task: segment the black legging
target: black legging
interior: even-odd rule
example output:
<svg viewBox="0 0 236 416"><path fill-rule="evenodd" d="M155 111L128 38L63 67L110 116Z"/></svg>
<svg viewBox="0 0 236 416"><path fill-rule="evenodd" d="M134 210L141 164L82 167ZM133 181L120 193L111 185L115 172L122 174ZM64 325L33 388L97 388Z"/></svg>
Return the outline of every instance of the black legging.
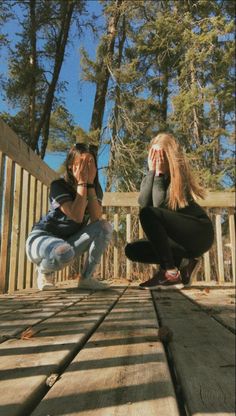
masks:
<svg viewBox="0 0 236 416"><path fill-rule="evenodd" d="M144 263L155 264L160 264L161 268L168 269L179 268L182 258L190 258L199 257L211 247L214 237L213 227L211 221L206 217L199 218L162 208L149 207L141 208L140 215L140 221L148 240L139 240L128 244L125 248L125 254L130 260Z"/></svg>

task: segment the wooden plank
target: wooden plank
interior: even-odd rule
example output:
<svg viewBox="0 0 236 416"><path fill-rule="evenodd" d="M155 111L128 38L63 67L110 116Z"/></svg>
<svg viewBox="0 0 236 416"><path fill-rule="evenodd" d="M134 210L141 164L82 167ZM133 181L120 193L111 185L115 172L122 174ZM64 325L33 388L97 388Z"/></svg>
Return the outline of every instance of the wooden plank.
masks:
<svg viewBox="0 0 236 416"><path fill-rule="evenodd" d="M1 249L0 256L1 260L0 269L0 293L7 291L8 287L8 278L9 264L8 260L10 245L11 224L12 212L13 190L13 161L7 157L6 164L5 189L4 196L3 221L1 228Z"/></svg>
<svg viewBox="0 0 236 416"><path fill-rule="evenodd" d="M44 183L49 187L51 180L58 178L59 174L51 169L50 169L48 165L41 160L39 156L37 156L23 140L19 138L9 126L2 120L0 120L0 150L26 170Z"/></svg>
<svg viewBox="0 0 236 416"><path fill-rule="evenodd" d="M34 176L30 175L30 185L29 198L28 219L28 226L27 224L28 234L29 234L32 229L34 222L35 224L35 219L36 199L36 179ZM34 285L33 284L34 266L32 262L30 262L27 258L26 265L26 288L30 288Z"/></svg>
<svg viewBox="0 0 236 416"><path fill-rule="evenodd" d="M235 236L235 223L234 214L233 210L230 210L229 213L229 229L230 239L231 249L232 267L232 278L234 285L236 282L236 260L235 255L236 251Z"/></svg>
<svg viewBox="0 0 236 416"><path fill-rule="evenodd" d="M18 268L17 289L19 290L24 288L25 286L26 257L25 246L28 230L28 217L29 195L29 173L25 170L23 170L22 196L21 201L21 213L20 234L19 253Z"/></svg>
<svg viewBox="0 0 236 416"><path fill-rule="evenodd" d="M5 156L0 150L0 226L1 224L2 214L3 202L3 198L4 180L4 168L5 160ZM0 248L1 246L1 238L0 240Z"/></svg>
<svg viewBox="0 0 236 416"><path fill-rule="evenodd" d="M216 216L216 235L217 253L218 269L219 283L223 283L225 281L224 276L224 270L223 251L222 235L221 218L221 214L217 213Z"/></svg>
<svg viewBox="0 0 236 416"><path fill-rule="evenodd" d="M139 239L143 239L144 237L144 232L141 224L139 220L139 229L138 227L139 233Z"/></svg>
<svg viewBox="0 0 236 416"><path fill-rule="evenodd" d="M15 167L15 187L14 191L13 212L12 224L11 245L10 249L9 282L8 291L9 293L13 292L16 288L17 273L18 265L18 254L20 238L20 228L21 208L20 204L21 200L22 188L22 168L16 164Z"/></svg>
<svg viewBox="0 0 236 416"><path fill-rule="evenodd" d="M101 278L104 280L106 277L106 249L105 252L102 254L100 264L100 268ZM107 220L106 208L103 208L103 212L102 217L104 220Z"/></svg>
<svg viewBox="0 0 236 416"><path fill-rule="evenodd" d="M117 210L114 215L114 238L113 263L113 269L114 267L113 276L114 278L118 278L119 272L118 253L118 236L119 222L119 218Z"/></svg>
<svg viewBox="0 0 236 416"><path fill-rule="evenodd" d="M188 415L197 416L217 415L233 416L235 408L234 398L235 394L234 386L235 380L235 370L234 335L185 297L176 291L171 294L164 291L157 292L153 292L159 317L163 325L167 326L173 333L173 340L168 344L168 348L171 354L175 369L178 381L180 383L185 401L184 405Z"/></svg>
<svg viewBox="0 0 236 416"><path fill-rule="evenodd" d="M46 386L50 381L53 374L60 374L65 367L69 364L75 355L81 348L107 314L122 293L123 289L98 292L86 299L82 300L78 299L79 294L78 290L69 294L73 297L73 304L50 318L43 321L40 325L34 326L35 335L28 339L14 339L6 341L0 345L0 369L1 373L0 390L1 399L0 410L0 415L15 416L30 414L35 405L41 397L45 394ZM71 297L67 297L68 302ZM14 388L11 387L14 382ZM75 302L75 295L77 299Z"/></svg>
<svg viewBox="0 0 236 416"><path fill-rule="evenodd" d="M102 201L103 206L126 207L138 207L138 200L139 192L131 192L127 193L123 192L110 192L112 193L105 192L103 196L103 203ZM197 202L204 207L214 208L219 207L223 208L228 207L235 207L235 192L222 191L224 192L208 192L207 197L203 200L199 199Z"/></svg>
<svg viewBox="0 0 236 416"><path fill-rule="evenodd" d="M42 292L38 292L30 293L23 294L17 292L17 294L5 295L1 297L0 298L0 322L4 314L5 315L8 314L9 320L13 320L11 318L15 316L10 313L14 311L14 315L18 310L33 307L33 304L34 305L51 298L55 297L55 292L43 291Z"/></svg>
<svg viewBox="0 0 236 416"><path fill-rule="evenodd" d="M204 262L204 273L205 281L206 283L210 283L211 281L211 272L210 259L210 255L208 250L206 253L205 252L203 256Z"/></svg>
<svg viewBox="0 0 236 416"><path fill-rule="evenodd" d="M48 188L47 186L43 184L42 187L42 214L44 215L46 214L48 209L47 210L48 206Z"/></svg>
<svg viewBox="0 0 236 416"><path fill-rule="evenodd" d="M156 316L149 293L140 291L136 289L128 289L98 329L68 367L65 372L47 394L32 414L34 416L54 414L89 416L132 416L143 415L154 416L158 415L165 416L175 416L179 415L172 383L162 343L158 340Z"/></svg>
<svg viewBox="0 0 236 416"><path fill-rule="evenodd" d="M212 317L234 332L236 331L235 310L235 289L229 288L208 288L204 289L192 288L189 290L184 290L184 294L189 298L195 302Z"/></svg>
<svg viewBox="0 0 236 416"><path fill-rule="evenodd" d="M36 203L35 218L35 222L39 221L40 217L41 217L42 209L42 184L41 182L37 180L36 183L36 190L37 188L36 195Z"/></svg>
<svg viewBox="0 0 236 416"><path fill-rule="evenodd" d="M131 241L131 213L129 208L129 212L126 215L126 239L127 243L130 243ZM131 275L132 265L131 261L128 259L126 259L126 278L129 279L130 279Z"/></svg>

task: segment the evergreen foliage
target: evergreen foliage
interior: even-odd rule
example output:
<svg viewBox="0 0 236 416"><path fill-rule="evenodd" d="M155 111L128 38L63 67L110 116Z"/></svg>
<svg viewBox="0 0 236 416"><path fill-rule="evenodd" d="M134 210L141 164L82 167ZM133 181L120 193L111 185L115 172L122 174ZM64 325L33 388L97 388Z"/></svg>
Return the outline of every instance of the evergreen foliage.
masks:
<svg viewBox="0 0 236 416"><path fill-rule="evenodd" d="M19 41L11 53L9 81L5 83L5 94L8 100L18 110L14 116L6 113L1 115L32 148L43 156L47 147L51 150L65 150L75 141L91 142L98 147L104 145L109 147L110 157L107 173L107 190L135 191L139 189L141 178L146 168L146 156L148 143L159 130L169 130L178 138L190 157L198 175L208 189L220 189L233 187L234 175L234 155L233 146L234 124L234 50L234 2L230 0L167 0L163 1L141 0L100 0L105 23L103 28L97 26L96 17L85 15L87 1L71 0L66 2L62 0L29 0L17 2L22 14ZM69 37L69 30L74 20L79 19L81 15L99 37L96 57L94 61L85 49L81 50L84 82L91 82L96 86L89 133L77 126L63 103L63 93L67 84L59 82L59 75ZM3 11L2 25L9 18L9 1L0 1L0 7ZM5 47L6 35L0 37L0 46ZM104 118L105 108L109 110L109 115ZM78 33L82 30L79 24Z"/></svg>

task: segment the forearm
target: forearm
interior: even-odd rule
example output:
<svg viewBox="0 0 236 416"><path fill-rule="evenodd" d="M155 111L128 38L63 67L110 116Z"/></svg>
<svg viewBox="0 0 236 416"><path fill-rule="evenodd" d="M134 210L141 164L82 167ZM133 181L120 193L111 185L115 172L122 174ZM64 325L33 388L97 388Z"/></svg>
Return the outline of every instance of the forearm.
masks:
<svg viewBox="0 0 236 416"><path fill-rule="evenodd" d="M60 208L65 215L66 215L73 220L78 223L82 223L84 216L85 211L87 204L87 189L86 187L78 186L76 196L74 200L72 201L65 202Z"/></svg>
<svg viewBox="0 0 236 416"><path fill-rule="evenodd" d="M144 178L142 182L139 196L138 201L138 202L141 207L152 206L152 191L154 175L154 171L149 171L147 175Z"/></svg>
<svg viewBox="0 0 236 416"><path fill-rule="evenodd" d="M158 207L164 203L166 198L166 190L165 181L163 176L155 176L154 178L152 190L152 195L153 205L154 207Z"/></svg>
<svg viewBox="0 0 236 416"><path fill-rule="evenodd" d="M88 202L88 212L92 223L93 222L99 220L102 216L102 208L97 198L96 192L94 188L88 188L87 192L88 192L87 196Z"/></svg>

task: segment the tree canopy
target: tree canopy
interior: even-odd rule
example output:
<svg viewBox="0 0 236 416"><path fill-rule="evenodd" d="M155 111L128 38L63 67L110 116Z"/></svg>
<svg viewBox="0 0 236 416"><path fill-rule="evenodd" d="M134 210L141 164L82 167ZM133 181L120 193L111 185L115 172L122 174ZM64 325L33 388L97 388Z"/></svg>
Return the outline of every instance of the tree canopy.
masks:
<svg viewBox="0 0 236 416"><path fill-rule="evenodd" d="M221 189L233 186L234 176L234 76L234 2L230 0L132 0L99 0L104 22L103 26L98 25L98 19L88 11L89 0L32 0L16 1L13 8L11 0L0 1L2 32L0 36L0 53L3 48L10 48L9 73L7 80L0 74L4 95L15 112L0 115L43 159L46 149L53 151L65 151L74 140L90 141L99 148L104 145L108 147L110 156L108 169L103 173L107 175L107 190L139 190L140 181L146 166L146 151L148 142L160 130L170 130L183 145L204 184L210 189ZM65 105L63 98L67 85L60 80L61 69L65 62L68 45L71 41L71 25L77 23L77 37L73 47L80 47L81 34L90 29L97 35L95 59L85 48L81 49L82 78L84 83L93 83L95 90L94 101L91 110L90 130L86 132L80 126L76 126L71 115ZM18 42L12 48L11 40L4 31L4 23L14 18L19 20ZM80 97L78 92L78 109Z"/></svg>

